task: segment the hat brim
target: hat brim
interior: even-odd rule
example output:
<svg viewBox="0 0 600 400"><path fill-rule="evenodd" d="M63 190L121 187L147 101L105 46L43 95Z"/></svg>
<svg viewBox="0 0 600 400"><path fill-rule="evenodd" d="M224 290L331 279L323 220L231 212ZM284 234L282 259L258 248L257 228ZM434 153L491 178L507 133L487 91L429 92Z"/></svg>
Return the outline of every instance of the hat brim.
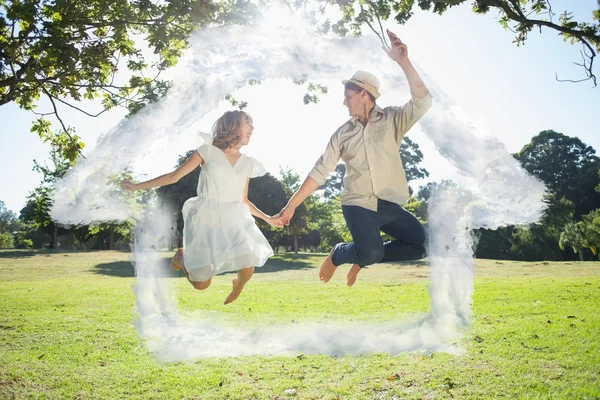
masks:
<svg viewBox="0 0 600 400"><path fill-rule="evenodd" d="M342 84L345 85L348 83L352 83L360 87L365 90L372 95L376 99L380 98L380 94L375 88L371 88L367 87L362 83L353 79L348 79L350 80L342 80Z"/></svg>

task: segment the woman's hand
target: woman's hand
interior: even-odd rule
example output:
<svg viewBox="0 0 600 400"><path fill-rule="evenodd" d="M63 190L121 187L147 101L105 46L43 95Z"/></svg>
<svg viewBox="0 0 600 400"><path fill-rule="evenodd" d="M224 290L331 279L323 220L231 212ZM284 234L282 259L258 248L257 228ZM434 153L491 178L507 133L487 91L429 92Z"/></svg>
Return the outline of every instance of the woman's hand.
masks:
<svg viewBox="0 0 600 400"><path fill-rule="evenodd" d="M121 182L121 188L124 190L128 191L132 191L137 190L137 185L129 180L127 179L126 179Z"/></svg>

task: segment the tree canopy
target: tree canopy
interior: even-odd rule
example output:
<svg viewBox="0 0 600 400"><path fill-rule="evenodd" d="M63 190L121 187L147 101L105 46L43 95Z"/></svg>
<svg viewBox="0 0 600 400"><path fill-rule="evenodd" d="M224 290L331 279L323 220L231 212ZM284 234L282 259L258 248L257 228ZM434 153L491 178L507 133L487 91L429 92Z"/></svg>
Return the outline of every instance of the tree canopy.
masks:
<svg viewBox="0 0 600 400"><path fill-rule="evenodd" d="M133 114L148 103L160 99L169 88L169 82L160 79L160 72L176 64L187 45L191 33L206 25L243 24L252 22L258 14L259 6L246 0L168 0L159 2L122 0L0 0L0 106L14 102L24 109L36 112L39 118L31 128L45 140L51 135L46 115L56 115L65 134L71 136L74 130L59 116L58 103L74 108L90 116L96 116L116 106L124 106ZM514 43L521 46L534 28L555 30L566 42L581 43L585 80L597 81L593 71L594 58L600 47L600 1L591 16L591 22L575 21L572 12L553 10L550 0L473 0L472 6L475 13L499 12L499 24L515 33ZM348 34L359 35L367 25L385 42L381 22L391 18L402 24L410 19L416 7L442 15L451 7L463 4L468 0L379 0L375 2L356 0L317 0L318 10L315 14L324 32L332 31L342 36ZM326 92L326 88L310 82L304 101L309 103L318 101L318 95ZM100 100L103 106L96 110L84 110L77 103L83 99ZM321 19L326 10L335 5L342 11L337 20ZM289 7L297 10L308 4L308 0L287 1ZM47 98L51 110L37 110L40 98ZM141 49L148 47L155 59L148 59ZM81 148L82 144L75 138L70 139ZM263 2L260 6L269 6L274 2Z"/></svg>
<svg viewBox="0 0 600 400"><path fill-rule="evenodd" d="M594 148L585 144L578 137L571 137L552 130L544 130L537 135L514 156L527 171L541 179L555 195L557 199L566 198L575 203L575 216L578 217L591 211L600 205L600 193L594 190L599 183L600 160L597 156Z"/></svg>
<svg viewBox="0 0 600 400"><path fill-rule="evenodd" d="M473 12L480 14L495 13L498 17L498 21L502 27L514 33L514 43L519 46L524 44L533 30L551 29L566 41L572 44L580 44L582 60L579 64L584 69L585 79L566 79L556 76L556 80L574 82L591 81L595 87L597 83L594 73L594 60L600 48L600 0L597 1L597 8L591 12L590 22L574 20L573 13L568 10L559 11L552 8L551 0L382 0L374 1L352 0L319 0L326 5L335 4L341 9L341 15L338 21L325 20L322 24L323 31L332 31L342 35L349 34L359 35L366 26L378 35L385 46L387 42L380 22L392 18L400 24L406 23L413 15L416 8L442 15L452 7L464 4L471 4ZM301 1L302 5L309 1Z"/></svg>
<svg viewBox="0 0 600 400"><path fill-rule="evenodd" d="M35 111L40 120L31 128L43 137L48 124L45 116L54 114L60 122L65 133L72 133L58 113L57 104L61 103L94 117L116 106L124 106L133 114L147 103L158 100L169 88L169 83L158 78L161 72L175 64L187 46L190 34L206 24L243 23L249 19L255 6L248 2L231 0L208 1L198 0L137 1L119 0L38 0L0 0L0 106L15 101L22 109ZM101 110L87 111L74 104L84 99L101 99ZM38 113L36 107L41 97L48 99L52 107L50 111ZM149 61L141 50L147 46L156 57ZM127 72L127 81L120 82L116 72Z"/></svg>

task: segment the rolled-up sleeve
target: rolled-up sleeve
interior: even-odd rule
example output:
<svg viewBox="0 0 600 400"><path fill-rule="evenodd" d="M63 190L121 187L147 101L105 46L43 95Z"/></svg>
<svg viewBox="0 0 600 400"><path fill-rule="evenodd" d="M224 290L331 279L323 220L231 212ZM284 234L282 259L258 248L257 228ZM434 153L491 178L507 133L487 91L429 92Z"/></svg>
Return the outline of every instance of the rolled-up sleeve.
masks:
<svg viewBox="0 0 600 400"><path fill-rule="evenodd" d="M393 118L395 127L394 132L396 141L399 146L403 138L407 131L411 129L418 120L432 107L433 99L429 92L424 98L418 98L414 96L402 107L390 107L389 109L394 113Z"/></svg>
<svg viewBox="0 0 600 400"><path fill-rule="evenodd" d="M339 142L339 130L333 134L322 156L317 161L314 167L308 175L320 185L324 185L330 173L334 171L341 157L341 152Z"/></svg>

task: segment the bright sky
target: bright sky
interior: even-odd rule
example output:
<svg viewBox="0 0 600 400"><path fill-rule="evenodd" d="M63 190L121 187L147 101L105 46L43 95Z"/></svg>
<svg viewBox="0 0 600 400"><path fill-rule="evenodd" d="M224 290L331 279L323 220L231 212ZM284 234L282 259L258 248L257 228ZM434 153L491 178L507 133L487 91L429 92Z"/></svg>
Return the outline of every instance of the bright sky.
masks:
<svg viewBox="0 0 600 400"><path fill-rule="evenodd" d="M532 32L525 46L517 47L512 43L513 34L502 29L493 15L479 16L471 12L469 5L454 8L443 16L418 11L404 27L388 22L384 26L395 32L408 45L410 59L427 73L428 77L453 98L480 127L503 142L509 151L516 152L541 130L552 129L579 138L596 149L600 149L600 135L597 118L600 107L600 87L593 89L591 82L575 84L557 82L554 77L556 71L561 78L577 79L583 76L583 71L571 62L580 62L579 47L564 43L554 31ZM240 90L235 96L250 102L249 111L255 121L255 134L246 152L259 158L271 173L277 175L280 166L287 166L302 174L308 171L320 155L332 132L348 118L346 108L342 106L343 92L340 81L321 82L329 86L329 92L318 104L306 106L302 103L303 90L287 81L276 80ZM0 183L0 199L17 214L24 205L28 194L41 182L41 175L32 171L33 160L47 160L48 148L29 128L36 115L19 109L14 103L0 106ZM75 127L90 151L99 137L117 123L126 112L114 109L94 119L64 107L60 110L64 122ZM155 157L140 164L138 172L152 176L170 171L179 155L196 146L197 138L192 135L184 135L166 149L159 160ZM424 153L424 166L430 171L432 181L447 176L447 164L436 152L429 141L416 130L407 134L420 145ZM556 0L551 3L556 11L568 6L577 19L589 20L597 0L580 0L576 2ZM202 126L207 132L218 115L232 107L224 101L219 108L205 117ZM88 110L99 110L101 106L92 103L81 106ZM38 111L49 111L49 104L42 102ZM387 106L383 87L382 106ZM364 35L372 35L366 29Z"/></svg>

